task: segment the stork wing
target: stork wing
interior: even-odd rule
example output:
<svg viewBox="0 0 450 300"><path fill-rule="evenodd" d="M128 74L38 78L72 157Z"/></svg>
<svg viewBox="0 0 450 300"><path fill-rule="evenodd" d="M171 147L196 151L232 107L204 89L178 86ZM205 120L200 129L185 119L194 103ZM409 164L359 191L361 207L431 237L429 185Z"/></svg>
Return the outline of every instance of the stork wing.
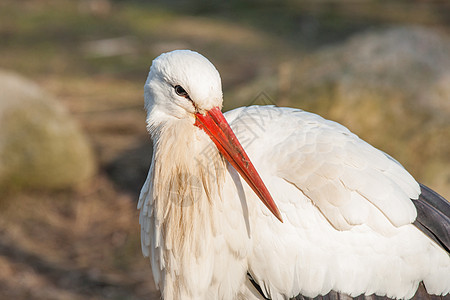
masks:
<svg viewBox="0 0 450 300"><path fill-rule="evenodd" d="M450 256L412 225L417 216L416 204L420 213L435 211L432 197L423 195L419 200L420 186L408 172L394 159L360 139L343 126L316 115L299 110L264 106L242 108L226 113L227 119L271 193L281 212L284 220L283 224L277 221L264 206L249 208L251 226L257 229L252 231L252 254L249 258L249 273L267 298L282 299L300 294L310 297L327 294L331 291L338 291L352 296L376 294L399 298L408 298L414 295L420 282L423 281L428 292L437 294L449 292L450 284ZM441 235L442 228L436 225L434 216L423 216L419 214L418 223L422 224L428 234ZM255 196L249 191L246 195L247 199ZM249 206L260 202L247 200Z"/></svg>
<svg viewBox="0 0 450 300"><path fill-rule="evenodd" d="M360 139L343 126L337 123L323 119L319 116L299 110L270 107L251 107L238 110L240 115L231 123L238 135L246 128L251 128L254 132L244 134L244 147L249 152L260 153L261 149L252 150L256 147L264 147L264 158L259 159L258 164L263 159L268 163L276 166L273 170L281 178L298 189L315 205L334 228L338 230L350 230L353 226L365 224L381 233L387 233L392 228L412 223L416 218L416 210L411 199L417 199L420 192L419 185L409 173L394 159ZM245 142L253 133L257 140L246 147Z"/></svg>

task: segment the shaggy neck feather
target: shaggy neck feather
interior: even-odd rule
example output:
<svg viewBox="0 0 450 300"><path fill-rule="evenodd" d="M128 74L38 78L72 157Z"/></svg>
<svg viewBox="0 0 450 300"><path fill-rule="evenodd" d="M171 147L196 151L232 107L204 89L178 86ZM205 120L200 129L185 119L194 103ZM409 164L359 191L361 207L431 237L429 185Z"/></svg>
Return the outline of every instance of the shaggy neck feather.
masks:
<svg viewBox="0 0 450 300"><path fill-rule="evenodd" d="M154 202L155 229L161 228L163 245L160 249L166 266L165 272L166 286L169 281L175 283L166 292L173 295L183 294L173 290L193 285L186 282L182 284L186 280L192 280L183 276L183 268L192 264L192 256L196 257L198 262L202 261L202 257L210 250L212 238L215 234L215 215L214 210L215 202L221 201L221 193L225 171L225 162L208 136L199 129L191 124L186 124L189 120L177 120L165 123L163 127L157 128L150 126L149 130L152 135L154 146L153 186L152 190Z"/></svg>

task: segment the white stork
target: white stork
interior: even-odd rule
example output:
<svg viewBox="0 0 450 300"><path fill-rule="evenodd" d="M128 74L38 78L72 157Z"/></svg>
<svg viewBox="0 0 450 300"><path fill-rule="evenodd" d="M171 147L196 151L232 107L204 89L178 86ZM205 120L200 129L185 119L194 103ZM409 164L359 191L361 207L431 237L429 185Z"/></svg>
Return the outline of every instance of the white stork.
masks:
<svg viewBox="0 0 450 300"><path fill-rule="evenodd" d="M159 55L153 62L145 86L145 105L149 132L153 141L153 156L149 173L141 192L139 202L142 246L143 254L150 257L154 279L164 299L287 299L293 297L314 297L341 293L353 297L360 295L375 295L407 299L414 296L420 285L428 294L444 295L450 292L450 262L449 249L450 207L447 201L417 182L395 159L368 144L339 124L298 109L263 106L243 107L221 114L222 96L220 75L214 66L200 54L185 49Z"/></svg>

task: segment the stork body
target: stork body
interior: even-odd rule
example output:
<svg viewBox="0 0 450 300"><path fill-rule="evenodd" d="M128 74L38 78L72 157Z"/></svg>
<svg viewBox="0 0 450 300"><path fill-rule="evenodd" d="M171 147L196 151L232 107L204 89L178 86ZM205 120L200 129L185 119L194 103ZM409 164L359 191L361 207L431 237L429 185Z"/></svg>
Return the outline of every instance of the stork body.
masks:
<svg viewBox="0 0 450 300"><path fill-rule="evenodd" d="M420 282L424 283L428 293L440 295L450 292L450 257L442 245L432 240L414 225L417 215L414 203L421 193L420 185L397 161L363 141L339 124L301 110L268 106L238 108L224 115L248 156L232 156L237 147L226 148L221 136L225 121L217 117L222 99L219 75L213 66L199 54L188 51L175 51L161 56L154 61L145 88L148 127L154 143L151 169L141 192L139 203L143 254L150 257L155 281L165 299L283 299L300 295L314 297L336 291L353 296L374 294L396 298L412 298ZM252 177L249 159L255 167L276 205L256 177ZM208 115L220 126L217 134L208 122ZM261 288L259 292L251 280Z"/></svg>

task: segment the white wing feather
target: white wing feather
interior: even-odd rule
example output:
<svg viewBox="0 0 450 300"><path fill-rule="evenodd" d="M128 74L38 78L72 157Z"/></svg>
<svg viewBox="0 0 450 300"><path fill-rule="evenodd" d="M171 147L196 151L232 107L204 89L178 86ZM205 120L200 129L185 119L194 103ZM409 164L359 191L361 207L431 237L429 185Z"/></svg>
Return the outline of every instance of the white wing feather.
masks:
<svg viewBox="0 0 450 300"><path fill-rule="evenodd" d="M392 297L412 297L420 281L424 281L428 291L448 292L450 288L450 257L411 224L416 219L416 210L411 199L417 199L420 192L419 185L401 165L389 156L366 143L339 124L300 110L265 106L241 108L226 113L226 117L270 191L279 207L285 221L283 225L275 219L245 184L253 246L253 252L248 256L249 271L265 293L273 299L282 299L300 294L312 297L334 290L354 295L375 293Z"/></svg>
<svg viewBox="0 0 450 300"><path fill-rule="evenodd" d="M417 199L420 192L419 185L405 169L382 152L371 146L339 124L300 110L263 107L254 107L238 110L239 116L231 122L233 127L260 128L262 134L246 148L248 152L263 152L264 157L257 160L262 163L262 158L274 168L277 175L295 186L316 205L333 226L339 230L348 230L353 226L365 223L377 230L384 231L369 222L368 215L376 210L383 215L396 227L414 222L416 215L416 210L410 199ZM263 110L273 110L264 121L265 128L260 123L264 115ZM259 148L258 144L264 145L264 149L252 149ZM244 133L240 128L235 132Z"/></svg>

